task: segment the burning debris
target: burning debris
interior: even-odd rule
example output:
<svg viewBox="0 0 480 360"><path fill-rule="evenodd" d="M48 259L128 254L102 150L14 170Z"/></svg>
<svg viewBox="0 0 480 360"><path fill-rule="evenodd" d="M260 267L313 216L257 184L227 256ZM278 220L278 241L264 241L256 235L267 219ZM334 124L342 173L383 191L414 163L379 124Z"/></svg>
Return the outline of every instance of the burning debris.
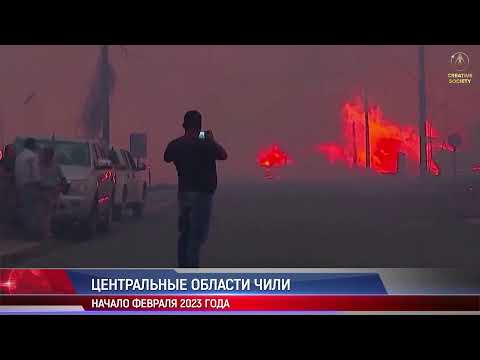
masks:
<svg viewBox="0 0 480 360"><path fill-rule="evenodd" d="M371 169L380 174L394 174L398 172L399 158L405 158L409 170L418 169L420 161L419 144L420 140L417 127L399 124L394 121L384 118L382 110L379 106L371 106L368 111L370 140L370 153ZM361 99L357 97L354 101L348 102L342 108L342 138L340 142L332 142L315 145L315 150L325 156L331 164L342 163L350 168L357 167L366 168L365 114ZM429 172L433 175L439 175L440 168L433 158L433 152L442 150L442 145L434 143L440 136L428 121L426 125L427 141L427 165Z"/></svg>
<svg viewBox="0 0 480 360"><path fill-rule="evenodd" d="M257 159L257 164L265 170L265 178L269 180L273 180L272 168L281 168L286 166L292 163L292 159L289 157L285 151L281 150L280 146L275 144L271 146L267 149L263 150L258 154Z"/></svg>

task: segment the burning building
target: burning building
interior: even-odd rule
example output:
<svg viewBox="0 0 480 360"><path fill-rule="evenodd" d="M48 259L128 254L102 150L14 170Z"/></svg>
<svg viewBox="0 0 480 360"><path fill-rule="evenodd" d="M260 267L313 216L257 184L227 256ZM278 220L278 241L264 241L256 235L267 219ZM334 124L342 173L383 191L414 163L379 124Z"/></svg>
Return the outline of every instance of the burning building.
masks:
<svg viewBox="0 0 480 360"><path fill-rule="evenodd" d="M398 172L400 164L404 164L404 168L410 173L418 172L420 160L420 139L417 126L401 125L395 121L385 118L380 106L376 105L368 109L370 147L370 161L372 170L380 174L394 174ZM315 146L316 151L324 155L331 164L339 163L351 168L356 167L367 168L367 157L365 110L359 97L352 101L345 103L342 108L341 124L342 128L342 138L334 142L322 143ZM427 143L427 165L430 175L440 175L440 167L434 159L434 154L442 149L442 144L438 142L440 137L437 131L431 126L431 122L427 121L426 125Z"/></svg>

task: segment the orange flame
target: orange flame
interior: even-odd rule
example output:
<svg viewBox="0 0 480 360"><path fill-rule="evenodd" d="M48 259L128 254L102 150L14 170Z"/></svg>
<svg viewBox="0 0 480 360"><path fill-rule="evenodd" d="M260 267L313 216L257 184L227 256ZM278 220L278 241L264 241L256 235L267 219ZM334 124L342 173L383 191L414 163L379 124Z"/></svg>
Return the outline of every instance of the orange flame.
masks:
<svg viewBox="0 0 480 360"><path fill-rule="evenodd" d="M287 154L287 153L280 149L279 145L271 145L268 149L261 151L257 157L257 162L260 167L268 168L277 167L282 167L287 165L291 163L291 160Z"/></svg>
<svg viewBox="0 0 480 360"><path fill-rule="evenodd" d="M372 169L381 174L391 174L397 172L397 158L400 153L404 153L409 164L418 166L420 161L419 148L419 137L417 128L409 125L403 126L384 118L381 108L377 105L369 108L368 112L370 136L370 153ZM342 163L351 168L355 166L366 167L365 122L365 113L359 97L353 101L345 103L342 110L343 144L335 143L327 143L316 145L316 151L324 154L331 164ZM441 148L427 141L427 165L431 174L439 175L440 169L438 165L433 159L433 150ZM434 139L438 137L438 133L427 121L426 128L427 138Z"/></svg>

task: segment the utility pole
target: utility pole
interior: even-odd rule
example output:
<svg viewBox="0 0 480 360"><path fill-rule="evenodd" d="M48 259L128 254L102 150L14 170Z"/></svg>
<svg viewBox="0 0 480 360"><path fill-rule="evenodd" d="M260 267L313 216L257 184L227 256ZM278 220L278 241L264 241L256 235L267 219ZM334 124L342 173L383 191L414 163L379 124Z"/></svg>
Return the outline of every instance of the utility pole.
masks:
<svg viewBox="0 0 480 360"><path fill-rule="evenodd" d="M420 176L426 176L427 172L427 153L426 149L427 145L426 136L426 125L427 107L426 94L425 71L425 50L424 45L420 45L418 49L419 75L419 141L420 169Z"/></svg>
<svg viewBox="0 0 480 360"><path fill-rule="evenodd" d="M6 138L5 132L5 128L3 118L3 113L1 107L0 110L0 152L3 151L5 145L5 136Z"/></svg>
<svg viewBox="0 0 480 360"><path fill-rule="evenodd" d="M353 121L352 123L352 127L353 145L353 162L354 166L357 166L358 158L357 148L356 139L356 130L355 121Z"/></svg>
<svg viewBox="0 0 480 360"><path fill-rule="evenodd" d="M366 167L368 170L371 166L370 144L370 136L369 123L368 106L368 102L367 97L366 90L364 90L364 104L365 124L365 137L366 157Z"/></svg>
<svg viewBox="0 0 480 360"><path fill-rule="evenodd" d="M148 175L149 183L149 187L151 187L152 180L151 173L151 166L149 163L148 168Z"/></svg>
<svg viewBox="0 0 480 360"><path fill-rule="evenodd" d="M110 144L110 96L111 90L110 77L109 50L109 45L102 45L101 48L102 66L102 77L104 82L102 87L104 92L103 96L105 103L105 112L102 123L102 138L104 145L108 148Z"/></svg>

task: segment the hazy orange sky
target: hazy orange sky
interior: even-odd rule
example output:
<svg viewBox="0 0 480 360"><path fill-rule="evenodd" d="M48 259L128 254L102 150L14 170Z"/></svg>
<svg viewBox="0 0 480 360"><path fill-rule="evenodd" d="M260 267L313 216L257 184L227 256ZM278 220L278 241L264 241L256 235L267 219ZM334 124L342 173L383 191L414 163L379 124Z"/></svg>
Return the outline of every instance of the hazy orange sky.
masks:
<svg viewBox="0 0 480 360"><path fill-rule="evenodd" d="M159 46L126 46L128 52L125 58L118 46L110 46L111 59L117 73L117 82L111 105L112 143L122 147L128 147L128 137L131 132L147 131L154 181L174 181L176 175L173 167L163 163L163 152L168 141L182 133L181 123L184 111L197 108L204 116L204 127L213 129L217 139L225 145L230 156L228 161L219 165L220 176L226 181L237 179L261 178L262 173L255 163L256 154L262 147L277 142L295 159L290 172L295 177L309 177L326 171L326 161L311 150L316 143L338 139L341 130L340 110L343 103L358 94L366 86L370 102L381 105L387 118L416 125L418 117L417 46ZM0 46L0 137L3 142L10 141L17 134L51 134L54 130L58 135L71 136L82 135L80 119L88 88L93 76L99 50L99 45L23 46ZM479 150L480 118L476 109L480 87L476 72L480 67L480 46L452 46L426 46L426 60L429 116L443 134L461 129L471 150ZM450 55L457 51L464 51L469 55L473 80L469 86L448 85L447 73L451 72ZM26 106L24 101L33 91L35 95Z"/></svg>

